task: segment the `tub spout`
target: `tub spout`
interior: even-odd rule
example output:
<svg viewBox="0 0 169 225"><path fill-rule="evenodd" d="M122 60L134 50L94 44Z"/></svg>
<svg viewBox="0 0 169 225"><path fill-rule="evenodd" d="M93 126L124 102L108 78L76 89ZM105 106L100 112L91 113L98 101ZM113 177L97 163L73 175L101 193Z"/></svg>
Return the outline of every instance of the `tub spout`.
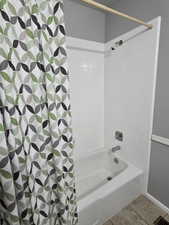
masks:
<svg viewBox="0 0 169 225"><path fill-rule="evenodd" d="M114 146L116 147L112 147L112 149L111 149L113 153L117 152L117 151L121 150L121 147L119 146Z"/></svg>

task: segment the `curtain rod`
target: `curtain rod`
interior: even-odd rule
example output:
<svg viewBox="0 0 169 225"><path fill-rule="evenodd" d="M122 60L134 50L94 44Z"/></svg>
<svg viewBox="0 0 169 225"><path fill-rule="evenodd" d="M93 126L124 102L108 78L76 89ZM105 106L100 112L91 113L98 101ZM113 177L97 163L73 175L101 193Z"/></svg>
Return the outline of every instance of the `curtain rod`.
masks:
<svg viewBox="0 0 169 225"><path fill-rule="evenodd" d="M127 19L135 22L145 26L150 29L154 28L153 27L153 25L152 24L148 24L141 20L136 18L123 13L119 11L113 9L97 2L93 0L81 0L81 1L86 3L95 7L111 13L118 15Z"/></svg>

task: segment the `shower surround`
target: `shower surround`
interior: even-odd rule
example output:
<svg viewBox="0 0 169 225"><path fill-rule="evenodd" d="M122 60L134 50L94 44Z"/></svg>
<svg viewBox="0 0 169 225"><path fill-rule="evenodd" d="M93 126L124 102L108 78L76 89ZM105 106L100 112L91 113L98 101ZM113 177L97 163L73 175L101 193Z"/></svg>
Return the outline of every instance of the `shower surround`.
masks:
<svg viewBox="0 0 169 225"><path fill-rule="evenodd" d="M97 169L92 167L92 163L97 163L103 151L106 153L114 146L121 145L121 151L115 154L119 161L125 163L126 168L111 180L109 184L103 184L104 180L100 173L99 178L102 182L93 180L93 186L85 194L81 195L82 189L80 185L81 180L90 179L90 173L84 171L77 176L77 185L80 197L78 201L80 219L79 225L100 225L110 217L132 201L135 197L141 193L147 193L147 185L149 169L149 162L153 115L157 68L160 26L160 17L149 22L154 25L154 29L144 32L113 51L109 51L116 41L125 40L146 29L141 26L105 44L78 39L69 37L67 40L70 70L72 75L71 80L71 91L74 133L76 140L75 150L76 166L77 173L82 170L84 157L86 170L91 167L92 173L99 174L98 169L105 167L106 163L100 161ZM124 132L124 141L120 142L115 139L114 136L116 130ZM118 165L115 171L112 166L112 173L118 170ZM102 218L99 217L102 212Z"/></svg>

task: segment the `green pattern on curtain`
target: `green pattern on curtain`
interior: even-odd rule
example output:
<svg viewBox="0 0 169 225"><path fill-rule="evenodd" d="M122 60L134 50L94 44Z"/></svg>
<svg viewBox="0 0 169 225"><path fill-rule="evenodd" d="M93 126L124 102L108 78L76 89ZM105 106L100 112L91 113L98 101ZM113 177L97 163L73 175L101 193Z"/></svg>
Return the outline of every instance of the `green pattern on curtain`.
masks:
<svg viewBox="0 0 169 225"><path fill-rule="evenodd" d="M65 48L65 31L63 15L63 1L51 0L0 0L0 224L7 225L75 225L77 222L77 213L75 187L73 153L73 143L71 121L69 90L69 80L67 62L67 56Z"/></svg>

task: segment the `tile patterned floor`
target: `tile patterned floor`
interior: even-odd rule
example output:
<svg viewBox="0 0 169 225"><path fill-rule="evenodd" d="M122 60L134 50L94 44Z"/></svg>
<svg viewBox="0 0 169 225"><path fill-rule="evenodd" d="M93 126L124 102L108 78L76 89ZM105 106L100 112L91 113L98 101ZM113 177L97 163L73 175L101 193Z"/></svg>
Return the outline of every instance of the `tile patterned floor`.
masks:
<svg viewBox="0 0 169 225"><path fill-rule="evenodd" d="M153 225L153 223L159 216L163 216L168 222L169 220L169 215L168 215L160 208L153 203L148 199L145 196L141 195L129 205L125 208L118 214L105 223L104 225Z"/></svg>

